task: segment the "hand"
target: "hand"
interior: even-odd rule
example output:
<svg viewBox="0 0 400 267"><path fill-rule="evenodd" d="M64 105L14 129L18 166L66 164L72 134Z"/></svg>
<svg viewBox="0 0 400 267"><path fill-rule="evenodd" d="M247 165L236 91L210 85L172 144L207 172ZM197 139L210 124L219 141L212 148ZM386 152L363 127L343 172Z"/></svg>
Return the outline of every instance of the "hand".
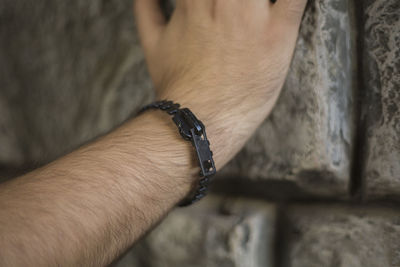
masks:
<svg viewBox="0 0 400 267"><path fill-rule="evenodd" d="M191 108L212 132L208 134L212 142L224 145L220 152L220 164L225 164L240 148L271 110L283 85L293 52L302 15L307 0L278 0L274 4L267 0L176 0L176 8L171 18L167 23L161 12L157 0L136 0L135 9L138 27L150 74L160 98L168 98Z"/></svg>

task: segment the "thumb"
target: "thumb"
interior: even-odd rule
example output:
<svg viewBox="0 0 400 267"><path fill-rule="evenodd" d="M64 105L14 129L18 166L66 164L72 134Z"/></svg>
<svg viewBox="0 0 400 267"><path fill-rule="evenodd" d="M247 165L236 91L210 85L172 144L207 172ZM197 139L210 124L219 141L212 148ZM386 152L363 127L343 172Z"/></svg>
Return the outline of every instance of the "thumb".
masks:
<svg viewBox="0 0 400 267"><path fill-rule="evenodd" d="M159 4L159 0L135 0L134 5L134 12L137 26L140 38L144 49L147 50L154 45L166 23L166 21Z"/></svg>

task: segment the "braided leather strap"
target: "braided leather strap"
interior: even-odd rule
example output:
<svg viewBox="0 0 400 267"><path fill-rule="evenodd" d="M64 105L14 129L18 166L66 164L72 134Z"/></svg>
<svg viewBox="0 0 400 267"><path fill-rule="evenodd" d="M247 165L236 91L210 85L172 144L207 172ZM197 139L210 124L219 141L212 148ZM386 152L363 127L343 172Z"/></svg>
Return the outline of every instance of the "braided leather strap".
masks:
<svg viewBox="0 0 400 267"><path fill-rule="evenodd" d="M180 109L180 105L171 101L164 100L154 102L142 108L140 112L150 109L161 109L174 117L172 119L177 126L181 135L185 140L190 141L196 150L197 155L200 167L200 179L196 189L185 199L178 206L188 206L200 200L206 195L211 178L216 172L215 164L213 158L213 154L210 148L210 142L208 141L203 123L195 117L193 113L187 108Z"/></svg>

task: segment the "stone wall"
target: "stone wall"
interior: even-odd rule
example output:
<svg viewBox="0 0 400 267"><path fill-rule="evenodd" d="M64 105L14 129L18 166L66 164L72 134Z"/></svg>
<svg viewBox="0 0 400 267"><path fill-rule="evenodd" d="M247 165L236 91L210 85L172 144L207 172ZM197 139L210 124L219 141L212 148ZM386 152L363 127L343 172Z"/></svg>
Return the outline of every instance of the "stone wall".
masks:
<svg viewBox="0 0 400 267"><path fill-rule="evenodd" d="M363 40L363 50L362 55L364 59L362 70L362 84L364 92L361 97L363 102L361 124L365 135L363 144L365 148L363 158L362 175L365 180L365 193L368 198L376 198L387 197L399 199L400 185L400 17L400 1L366 1L363 16L364 25Z"/></svg>
<svg viewBox="0 0 400 267"><path fill-rule="evenodd" d="M273 266L400 266L400 211L396 206L400 198L400 2L396 0L311 0L308 4L290 72L276 108L236 158L221 171L213 186L213 195L193 207L175 210L152 232L114 265L163 267L174 266L231 266L250 267ZM153 93L133 22L131 0L59 0L19 1L5 0L0 2L0 179L7 179L46 163L109 131L136 113L139 108L153 99Z"/></svg>

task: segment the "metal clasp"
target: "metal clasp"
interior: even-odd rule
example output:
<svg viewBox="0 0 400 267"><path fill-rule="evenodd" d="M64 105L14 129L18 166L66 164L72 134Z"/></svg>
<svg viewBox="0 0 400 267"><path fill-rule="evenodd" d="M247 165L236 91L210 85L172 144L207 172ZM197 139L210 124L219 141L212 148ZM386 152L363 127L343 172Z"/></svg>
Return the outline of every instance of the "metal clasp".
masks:
<svg viewBox="0 0 400 267"><path fill-rule="evenodd" d="M210 143L207 138L205 131L205 127L201 121L197 119L193 113L187 108L180 109L174 116L173 120L178 127L180 133L183 138L191 141L196 150L201 170L200 176L207 177L214 175L216 172L215 164L213 158L213 154L210 148Z"/></svg>

